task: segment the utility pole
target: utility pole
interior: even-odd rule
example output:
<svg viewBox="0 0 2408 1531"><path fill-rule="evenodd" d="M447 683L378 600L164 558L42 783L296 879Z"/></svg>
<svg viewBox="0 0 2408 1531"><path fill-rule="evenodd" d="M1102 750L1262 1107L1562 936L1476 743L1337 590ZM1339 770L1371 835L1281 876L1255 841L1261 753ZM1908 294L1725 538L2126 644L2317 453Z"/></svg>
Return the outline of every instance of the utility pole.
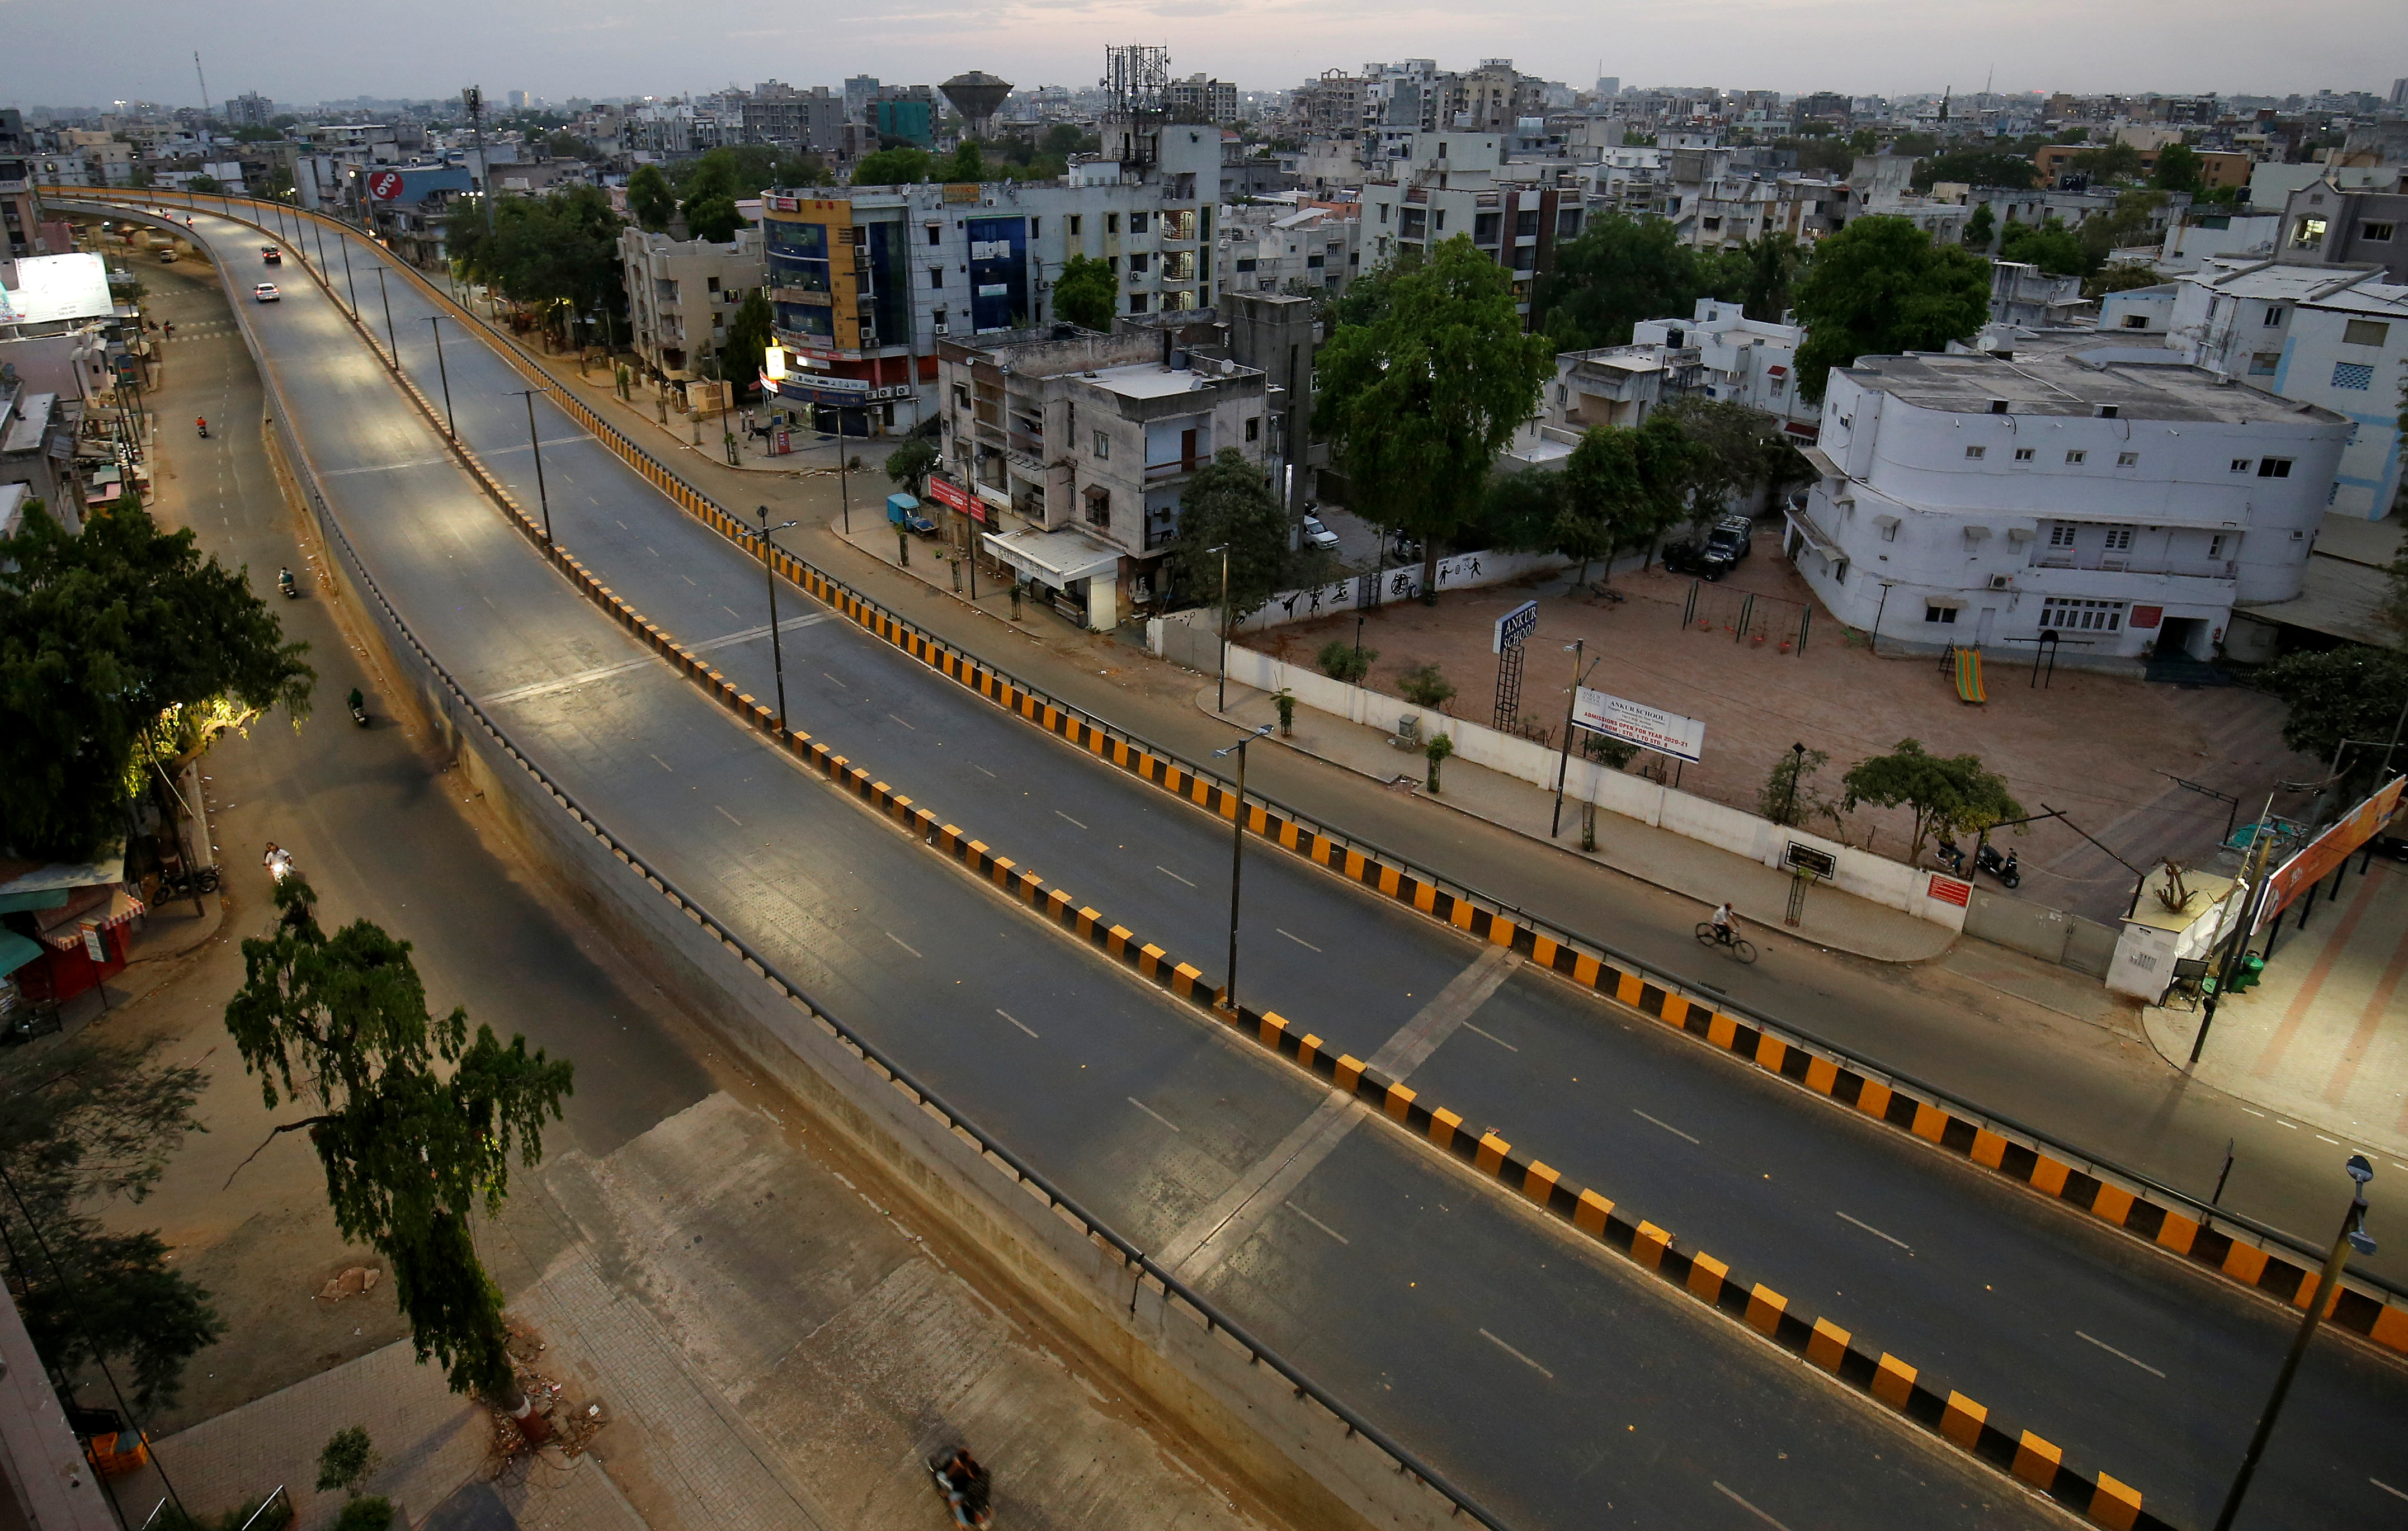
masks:
<svg viewBox="0 0 2408 1531"><path fill-rule="evenodd" d="M2272 793L2253 834L2245 873L2249 883L2239 930L2227 949L2213 987L2203 999L2201 1023L2184 1068L2194 1068L2201 1056L2220 997L2228 991L2253 934L2269 889L2268 866L2275 840L2267 831L2265 821L2271 816Z"/></svg>
<svg viewBox="0 0 2408 1531"><path fill-rule="evenodd" d="M470 119L478 162L478 176L487 237L492 238L494 225L494 202L490 182L490 168L487 159L482 130L482 100L480 87L471 86L462 90L462 100Z"/></svg>
<svg viewBox="0 0 2408 1531"><path fill-rule="evenodd" d="M1247 748L1252 742L1271 733L1271 726L1265 723L1233 745L1213 752L1216 758L1235 752L1238 757L1235 809L1233 815L1233 836L1227 959L1225 983L1221 998L1222 1006L1234 1014L1238 1007L1236 981L1238 970L1241 870L1246 815L1245 792Z"/></svg>
<svg viewBox="0 0 2408 1531"><path fill-rule="evenodd" d="M767 522L769 509L765 504L756 508L761 523L759 532L738 524L735 529L738 535L760 545L768 598L769 622L778 702L777 729L781 736L787 732L787 716L782 677L782 658L776 594L776 577L773 555L775 533L796 526L800 522L791 519L773 527Z"/></svg>
<svg viewBox="0 0 2408 1531"><path fill-rule="evenodd" d="M459 441L448 383L448 372L440 339L440 315L430 315L427 321L433 328L434 341L438 362L438 370L445 405L448 433L454 443Z"/></svg>
<svg viewBox="0 0 2408 1531"><path fill-rule="evenodd" d="M398 375L400 366L397 344L397 336L394 331L383 265L380 261L377 270L380 300L386 319L394 368Z"/></svg>
<svg viewBox="0 0 2408 1531"><path fill-rule="evenodd" d="M193 55L201 93L203 113L201 134L205 154L208 143L208 125L210 113L209 97L202 66L200 55L197 50Z"/></svg>
<svg viewBox="0 0 2408 1531"><path fill-rule="evenodd" d="M548 498L540 454L540 446L532 399L538 393L549 391L542 389L518 391L525 400L529 423L531 451L534 456L539 500L547 546L554 544L548 506Z"/></svg>

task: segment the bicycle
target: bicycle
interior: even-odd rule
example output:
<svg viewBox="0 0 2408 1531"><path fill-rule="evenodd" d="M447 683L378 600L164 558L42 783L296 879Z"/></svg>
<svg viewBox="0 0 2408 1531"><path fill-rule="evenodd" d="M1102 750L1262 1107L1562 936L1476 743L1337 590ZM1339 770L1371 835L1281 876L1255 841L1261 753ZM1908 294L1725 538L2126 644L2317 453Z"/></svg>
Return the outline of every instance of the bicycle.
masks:
<svg viewBox="0 0 2408 1531"><path fill-rule="evenodd" d="M1750 942L1710 921L1698 923L1695 932L1696 938L1701 945L1711 948L1720 947L1726 950L1739 962L1751 965L1756 961L1756 949Z"/></svg>

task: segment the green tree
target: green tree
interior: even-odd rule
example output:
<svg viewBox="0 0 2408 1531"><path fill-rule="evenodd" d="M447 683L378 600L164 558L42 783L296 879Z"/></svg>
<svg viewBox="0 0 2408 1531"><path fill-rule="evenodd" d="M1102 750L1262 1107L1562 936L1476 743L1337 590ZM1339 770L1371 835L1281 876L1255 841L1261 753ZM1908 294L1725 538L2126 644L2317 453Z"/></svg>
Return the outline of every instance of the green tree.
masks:
<svg viewBox="0 0 2408 1531"><path fill-rule="evenodd" d="M1324 645L1316 656L1315 665L1328 677L1345 683L1359 683L1368 676L1370 665L1378 658L1379 650L1360 649L1343 639L1333 639Z"/></svg>
<svg viewBox="0 0 2408 1531"><path fill-rule="evenodd" d="M739 231L752 225L739 212L734 200L722 194L689 201L684 207L688 232L692 238L717 243L732 242Z"/></svg>
<svg viewBox="0 0 2408 1531"><path fill-rule="evenodd" d="M15 536L0 542L0 847L44 860L88 861L122 838L131 800L155 758L174 758L205 746L217 728L245 726L255 714L280 706L297 720L307 715L314 672L303 661L307 644L284 641L280 622L236 572L201 554L192 531L163 532L134 497L91 515L79 535L72 535L34 500Z"/></svg>
<svg viewBox="0 0 2408 1531"><path fill-rule="evenodd" d="M1680 241L1671 222L1659 219L1638 220L1612 211L1592 219L1577 238L1556 247L1555 266L1539 279L1532 304L1531 328L1546 333L1556 350L1582 350L1629 343L1635 322L1691 313L1699 296L1741 297L1743 278Z"/></svg>
<svg viewBox="0 0 2408 1531"><path fill-rule="evenodd" d="M185 184L185 189L195 193L217 193L222 190L222 183L215 178L205 175L197 175L191 178Z"/></svg>
<svg viewBox="0 0 2408 1531"><path fill-rule="evenodd" d="M2408 652L2349 643L2330 650L2289 653L2258 670L2254 684L2285 702L2289 709L2281 731L2286 747L2329 766L2338 756L2343 779L2338 794L2346 802L2369 786L2383 756L2383 747L2342 749L2344 739L2388 741L2408 699ZM2394 769L2401 765L2401 755L2393 753Z"/></svg>
<svg viewBox="0 0 2408 1531"><path fill-rule="evenodd" d="M1073 253L1054 284L1053 309L1057 318L1091 330L1111 333L1118 305L1118 283L1116 276L1105 261Z"/></svg>
<svg viewBox="0 0 2408 1531"><path fill-rule="evenodd" d="M446 242L463 277L485 283L572 339L576 316L592 313L614 326L625 316L625 293L616 244L624 223L599 188L578 186L542 197L506 197L495 200L494 232L488 237L479 199L455 198L446 215Z"/></svg>
<svg viewBox="0 0 2408 1531"><path fill-rule="evenodd" d="M93 1042L89 1032L43 1050L16 1052L0 1065L0 1163L8 1190L0 1207L0 1244L7 1252L8 1288L45 1366L70 1382L85 1366L103 1360L130 1381L131 1398L144 1412L174 1402L186 1362L224 1332L208 1292L176 1270L155 1232L111 1233L95 1209L111 1197L137 1204L154 1188L167 1159L189 1132L202 1130L191 1109L206 1079L197 1068L154 1061L123 1044Z"/></svg>
<svg viewBox="0 0 2408 1531"><path fill-rule="evenodd" d="M1688 393L1649 417L1677 428L1691 447L1682 494L1690 522L1701 523L1724 513L1732 503L1766 485L1786 481L1795 475L1791 461L1797 455L1770 417L1759 410L1732 401Z"/></svg>
<svg viewBox="0 0 2408 1531"><path fill-rule="evenodd" d="M1458 234L1390 284L1390 305L1380 319L1338 329L1319 356L1320 408L1334 452L1352 487L1355 513L1420 539L1425 549L1423 581L1426 602L1435 603L1438 545L1476 514L1490 465L1519 425L1530 416L1555 366L1547 338L1523 333L1508 274Z"/></svg>
<svg viewBox="0 0 2408 1531"><path fill-rule="evenodd" d="M756 288L748 293L730 322L720 350L724 377L738 384L739 396L756 388L767 350L774 339L771 308L764 292Z"/></svg>
<svg viewBox="0 0 2408 1531"><path fill-rule="evenodd" d="M2086 269L2093 272L2103 266L2118 250L2157 240L2152 226L2168 199L2165 193L2149 190L2127 190L2119 194L2113 212L2094 214L2082 222L2077 234L2091 261Z"/></svg>
<svg viewBox="0 0 2408 1531"><path fill-rule="evenodd" d="M1914 189L1928 192L1934 184L1944 182L2019 190L2030 189L2037 184L2038 171L2030 158L1997 150L1962 149L1921 161L1913 177Z"/></svg>
<svg viewBox="0 0 2408 1531"><path fill-rule="evenodd" d="M1911 221L1901 217L1871 216L1857 219L1821 243L1795 297L1796 315L1809 333L1796 358L1799 385L1808 398L1821 398L1830 368L1852 364L1859 355L1943 350L1949 341L1970 338L1988 316L1990 286L1987 263L1961 249L1937 246Z"/></svg>
<svg viewBox="0 0 2408 1531"><path fill-rule="evenodd" d="M381 1463L366 1428L354 1425L337 1432L323 1446L319 1460L315 1492L322 1494L343 1492L349 1499L360 1496L366 1483Z"/></svg>
<svg viewBox="0 0 2408 1531"><path fill-rule="evenodd" d="M1399 692L1408 700L1419 706L1440 709L1457 694L1457 688L1444 678L1440 667L1435 661L1400 671L1398 680Z"/></svg>
<svg viewBox="0 0 2408 1531"><path fill-rule="evenodd" d="M2150 174L2149 185L2161 191L2185 193L2196 196L2205 192L2204 163L2200 155L2186 143L2178 142L2163 146L2159 150L2157 160Z"/></svg>
<svg viewBox="0 0 2408 1531"><path fill-rule="evenodd" d="M1885 808L1907 807L1914 817L1907 864L1917 864L1927 837L1949 838L2024 816L2021 807L2009 793L2006 779L1985 769L1978 756L1938 757L1928 752L1917 739L1900 739L1892 753L1861 760L1842 777L1843 808L1852 812L1863 802Z"/></svg>
<svg viewBox="0 0 2408 1531"><path fill-rule="evenodd" d="M1562 507L1564 492L1563 474L1555 469L1526 468L1517 471L1496 471L1486 482L1480 517L1462 531L1473 545L1517 551L1552 551L1552 538Z"/></svg>
<svg viewBox="0 0 2408 1531"><path fill-rule="evenodd" d="M1224 554L1211 550L1226 545L1227 616L1231 623L1245 619L1283 589L1289 564L1291 522L1264 469L1233 448L1224 448L1190 477L1182 495L1182 511L1168 560L1175 588L1188 592L1191 598L1218 606L1222 600Z"/></svg>
<svg viewBox="0 0 2408 1531"><path fill-rule="evenodd" d="M853 172L852 184L858 186L903 185L928 181L933 179L934 162L927 150L915 147L881 149L862 157Z"/></svg>
<svg viewBox="0 0 2408 1531"><path fill-rule="evenodd" d="M1628 549L1645 547L1685 517L1698 453L1677 422L1656 414L1636 428L1597 426L1585 432L1563 469L1564 493L1552 540L1556 550L1580 563L1573 589L1585 587L1590 563Z"/></svg>
<svg viewBox="0 0 2408 1531"><path fill-rule="evenodd" d="M2000 258L2005 261L2030 265L2046 274L2057 276L2082 275L2090 268L2090 258L2081 239L2059 220L2052 217L2038 225L2014 222L2007 225L2000 241Z"/></svg>
<svg viewBox="0 0 2408 1531"><path fill-rule="evenodd" d="M2129 144L2119 141L2112 141L2095 148L2085 150L2071 156L2066 165L2071 171L2089 177L2095 183L2134 179L2141 176L2142 159L2139 150Z"/></svg>
<svg viewBox="0 0 2408 1531"><path fill-rule="evenodd" d="M1099 136L1085 132L1075 124L1059 122L1050 127L1038 142L1038 151L1044 156L1066 161L1072 153L1096 152L1101 148Z"/></svg>
<svg viewBox="0 0 2408 1531"><path fill-rule="evenodd" d="M645 165L638 168L630 178L627 188L627 205L640 228L656 234L668 232L677 210L676 196L666 177L656 165Z"/></svg>
<svg viewBox="0 0 2408 1531"><path fill-rule="evenodd" d="M2114 293L2158 285L2164 280L2151 265L2139 262L2114 262L2102 266L2086 280L2083 291L2085 296L2094 301Z"/></svg>
<svg viewBox="0 0 2408 1531"><path fill-rule="evenodd" d="M991 168L983 157L980 144L974 139L964 137L959 142L953 154L944 161L931 179L948 182L981 182L992 179Z"/></svg>
<svg viewBox="0 0 2408 1531"><path fill-rule="evenodd" d="M1987 202L1978 205L1967 223L1962 234L1961 242L1966 249L1976 253L1985 252L1996 236L1996 224L1991 207Z"/></svg>
<svg viewBox="0 0 2408 1531"><path fill-rule="evenodd" d="M1814 786L1813 780L1828 761L1828 752L1817 750L1784 751L1771 770L1758 794L1756 814L1779 825L1796 827L1815 817L1828 817L1837 828L1840 823L1840 808Z"/></svg>
<svg viewBox="0 0 2408 1531"><path fill-rule="evenodd" d="M909 492L916 497L924 496L926 477L939 464L940 457L937 444L927 436L915 434L908 437L884 460L884 471L891 480L904 484Z"/></svg>
<svg viewBox="0 0 2408 1531"><path fill-rule="evenodd" d="M543 143L548 157L558 159L572 158L590 163L598 161L604 157L593 143L563 130L552 133Z"/></svg>
<svg viewBox="0 0 2408 1531"><path fill-rule="evenodd" d="M1737 252L1744 316L1770 323L1782 322L1790 306L1796 278L1806 263L1808 250L1795 236L1784 231L1775 231L1743 244Z"/></svg>
<svg viewBox="0 0 2408 1531"><path fill-rule="evenodd" d="M226 1008L227 1027L269 1110L290 1100L317 1109L271 1132L305 1131L322 1164L329 1201L341 1235L385 1256L420 1358L439 1357L454 1392L475 1391L513 1412L524 1408L506 1347L501 1295L481 1266L472 1242L470 1218L480 1205L495 1216L506 1196L511 1154L530 1169L540 1161L545 1120L559 1121L573 1068L514 1037L506 1045L481 1023L471 1039L464 1008L434 1021L408 944L362 919L328 937L314 919L315 894L295 875L276 888L280 918L272 935L243 941L247 981Z"/></svg>

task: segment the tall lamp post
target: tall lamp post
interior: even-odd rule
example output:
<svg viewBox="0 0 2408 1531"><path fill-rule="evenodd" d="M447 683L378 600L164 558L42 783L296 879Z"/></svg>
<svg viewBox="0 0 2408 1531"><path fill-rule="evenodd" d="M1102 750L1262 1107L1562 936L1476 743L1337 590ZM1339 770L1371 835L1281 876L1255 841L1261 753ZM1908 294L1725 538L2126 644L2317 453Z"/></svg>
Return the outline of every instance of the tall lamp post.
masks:
<svg viewBox="0 0 2408 1531"><path fill-rule="evenodd" d="M1206 550L1207 553L1219 552L1222 560L1222 584L1219 667L1220 671L1216 702L1216 711L1226 712L1226 691L1228 666L1229 620L1229 545L1225 543ZM1240 767L1244 758L1240 753Z"/></svg>
<svg viewBox="0 0 2408 1531"><path fill-rule="evenodd" d="M548 389L530 389L517 392L525 400L529 424L531 451L533 454L547 546L552 545L553 539L548 507L548 495L541 461L539 441L532 402L537 393L549 393Z"/></svg>
<svg viewBox="0 0 2408 1531"><path fill-rule="evenodd" d="M782 660L776 594L776 578L772 556L774 533L799 525L798 522L791 519L776 526L768 525L769 508L763 504L757 508L761 524L759 531L737 526L738 534L760 544L768 594L769 626L772 641L776 691L778 700L777 727L781 736L785 731L787 715L782 678Z"/></svg>
<svg viewBox="0 0 2408 1531"><path fill-rule="evenodd" d="M377 267L377 272L380 301L387 322L389 345L392 354L393 365L397 374L399 370L397 339L391 309L384 268L380 262Z"/></svg>
<svg viewBox="0 0 2408 1531"><path fill-rule="evenodd" d="M2374 1175L2370 1160L2362 1154L2351 1154L2344 1168L2355 1183L2352 1200L2328 1258L2316 1279L2300 1325L2234 1481L2214 1524L2214 1531L2229 1531L2275 1424L2280 1409L2349 1252L2373 1255L2377 1243L2362 1230L2367 1209L2366 1187Z"/></svg>
<svg viewBox="0 0 2408 1531"><path fill-rule="evenodd" d="M433 328L434 341L438 362L438 373L445 403L447 425L452 439L456 445L458 437L448 384L448 371L440 338L440 315L429 315L427 321Z"/></svg>
<svg viewBox="0 0 2408 1531"><path fill-rule="evenodd" d="M1236 981L1238 970L1240 923L1240 899L1246 812L1245 793L1247 745L1272 732L1269 724L1264 724L1234 744L1213 752L1215 759L1235 752L1238 758L1235 809L1233 815L1233 836L1227 959L1221 1004L1234 1014L1238 1007Z"/></svg>
<svg viewBox="0 0 2408 1531"><path fill-rule="evenodd" d="M347 287L350 295L352 320L356 322L358 319L358 307L356 290L348 252L350 240L349 235L338 236L338 250L341 254Z"/></svg>
<svg viewBox="0 0 2408 1531"><path fill-rule="evenodd" d="M1559 836L1561 813L1568 774L1569 755L1577 707L1578 693L1587 677L1602 660L1589 662L1584 669L1584 639L1577 639L1573 645L1566 646L1566 651L1575 653L1574 680L1568 705L1550 838Z"/></svg>

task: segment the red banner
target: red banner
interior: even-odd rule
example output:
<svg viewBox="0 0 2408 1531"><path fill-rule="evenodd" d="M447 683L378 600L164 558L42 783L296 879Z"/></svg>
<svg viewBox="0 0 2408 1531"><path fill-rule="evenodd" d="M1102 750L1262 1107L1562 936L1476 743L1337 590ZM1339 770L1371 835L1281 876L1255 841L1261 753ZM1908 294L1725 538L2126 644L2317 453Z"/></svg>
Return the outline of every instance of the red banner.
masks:
<svg viewBox="0 0 2408 1531"><path fill-rule="evenodd" d="M943 479L932 475L928 481L929 496L957 511L983 523L989 520L983 503L975 499L960 487Z"/></svg>
<svg viewBox="0 0 2408 1531"><path fill-rule="evenodd" d="M1972 885L1964 880L1934 873L1929 875L1927 894L1930 898L1960 908L1968 908Z"/></svg>
<svg viewBox="0 0 2408 1531"><path fill-rule="evenodd" d="M2408 777L2396 777L2276 869L2271 877L2268 895L2259 916L2261 924L2280 914L2295 897L2336 869L2340 864L2379 832L2398 810Z"/></svg>

